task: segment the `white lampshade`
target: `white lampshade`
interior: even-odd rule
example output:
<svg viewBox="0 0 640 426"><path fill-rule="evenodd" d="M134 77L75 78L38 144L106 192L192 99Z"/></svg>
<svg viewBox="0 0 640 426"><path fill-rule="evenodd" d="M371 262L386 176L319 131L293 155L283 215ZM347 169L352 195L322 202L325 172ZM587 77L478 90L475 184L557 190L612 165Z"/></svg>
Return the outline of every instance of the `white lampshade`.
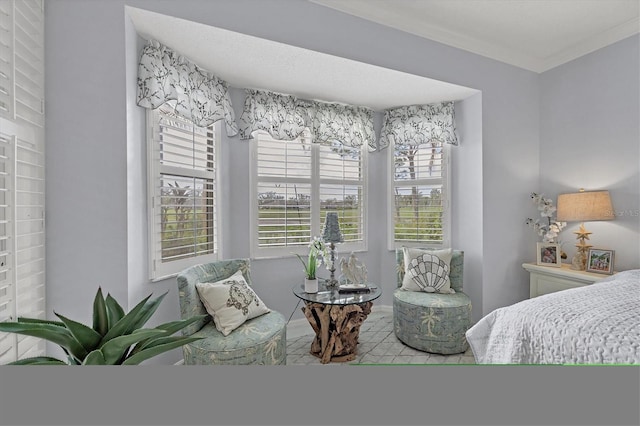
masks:
<svg viewBox="0 0 640 426"><path fill-rule="evenodd" d="M590 221L611 220L615 218L611 201L609 191L582 191L577 193L559 194L557 201L557 213L556 217L558 221L568 222L571 221Z"/></svg>

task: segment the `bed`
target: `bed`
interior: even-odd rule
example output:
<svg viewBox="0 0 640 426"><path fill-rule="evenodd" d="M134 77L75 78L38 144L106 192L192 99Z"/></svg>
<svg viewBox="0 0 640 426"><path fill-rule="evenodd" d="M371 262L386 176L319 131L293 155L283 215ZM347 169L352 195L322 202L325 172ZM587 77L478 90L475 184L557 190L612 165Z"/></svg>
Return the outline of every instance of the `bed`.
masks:
<svg viewBox="0 0 640 426"><path fill-rule="evenodd" d="M484 364L640 364L640 269L622 272L609 276L598 282L587 286L546 294L495 310L485 316L465 333L477 363Z"/></svg>

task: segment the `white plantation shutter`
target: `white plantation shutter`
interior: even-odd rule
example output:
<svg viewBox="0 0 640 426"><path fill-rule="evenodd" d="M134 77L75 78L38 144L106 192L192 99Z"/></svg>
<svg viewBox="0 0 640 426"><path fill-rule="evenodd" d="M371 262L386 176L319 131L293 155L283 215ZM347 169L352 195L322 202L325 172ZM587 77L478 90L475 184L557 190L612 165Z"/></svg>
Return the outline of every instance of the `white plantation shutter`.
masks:
<svg viewBox="0 0 640 426"><path fill-rule="evenodd" d="M16 290L13 265L12 244L13 227L12 200L13 187L12 182L12 155L14 138L6 134L0 133L0 321L16 320ZM0 332L0 364L4 364L17 359L17 335Z"/></svg>
<svg viewBox="0 0 640 426"><path fill-rule="evenodd" d="M11 119L13 118L14 103L13 92L13 73L14 75L13 66L14 61L13 54L13 2L9 1L0 1L0 116Z"/></svg>
<svg viewBox="0 0 640 426"><path fill-rule="evenodd" d="M44 28L42 8L42 2L33 0L15 1L14 51L15 65L15 116L38 126L44 126L44 102L43 98L44 76Z"/></svg>
<svg viewBox="0 0 640 426"><path fill-rule="evenodd" d="M339 144L329 145L313 144L309 142L309 132L301 139L289 141L276 140L264 133L256 134L252 140L252 230L252 257L288 256L292 253L306 254L311 237L320 235L327 211L337 211L345 242L339 245L339 250L356 250L365 248L365 211L364 207L365 191L365 171L366 158L363 154L363 148L344 147Z"/></svg>
<svg viewBox="0 0 640 426"><path fill-rule="evenodd" d="M14 320L18 317L45 318L45 251L44 204L45 199L44 164L44 148L42 143L0 132L0 321ZM42 340L31 337L10 334L4 336L0 332L0 364L23 358L44 355L45 348Z"/></svg>
<svg viewBox="0 0 640 426"><path fill-rule="evenodd" d="M447 149L439 140L427 144L407 146L394 146L389 150L392 184L390 188L389 217L393 219L390 224L390 248L399 247L404 245L437 246L447 245L449 240L448 221L448 207L447 176L448 172L447 155Z"/></svg>
<svg viewBox="0 0 640 426"><path fill-rule="evenodd" d="M297 246L305 246L309 243L312 223L311 202L311 185L312 153L310 144L304 144L297 140L290 142L278 141L266 136L260 136L257 148L257 174L258 178L257 187L257 199L259 212L257 220L257 246L261 248Z"/></svg>
<svg viewBox="0 0 640 426"><path fill-rule="evenodd" d="M345 242L357 242L362 243L364 239L364 165L362 149L337 145L318 145L319 163L320 201L321 212L320 223L324 224L326 211L337 211L341 230Z"/></svg>
<svg viewBox="0 0 640 426"><path fill-rule="evenodd" d="M44 18L42 1L30 0L3 0L0 4L0 116L13 120L22 120L40 127L44 126Z"/></svg>
<svg viewBox="0 0 640 426"><path fill-rule="evenodd" d="M45 174L44 117L44 21L42 0L2 0L0 4L0 321L14 320L18 317L45 318ZM19 359L45 355L45 342L41 339L9 333L0 333L0 365Z"/></svg>
<svg viewBox="0 0 640 426"><path fill-rule="evenodd" d="M177 273L185 268L194 264L206 262L217 258L219 246L217 219L218 215L216 174L217 170L217 124L205 128L196 126L188 120L176 115L169 102L157 109L149 112L150 132L151 138L149 142L149 192L150 196L151 276L153 280Z"/></svg>

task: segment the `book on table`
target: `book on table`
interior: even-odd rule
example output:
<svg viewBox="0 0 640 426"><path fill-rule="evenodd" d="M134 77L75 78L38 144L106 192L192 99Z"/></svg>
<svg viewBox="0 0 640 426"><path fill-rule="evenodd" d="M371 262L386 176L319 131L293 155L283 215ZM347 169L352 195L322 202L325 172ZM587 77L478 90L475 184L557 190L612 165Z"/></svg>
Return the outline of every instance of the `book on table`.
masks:
<svg viewBox="0 0 640 426"><path fill-rule="evenodd" d="M369 292L370 290L367 284L364 283L360 284L350 283L346 283L344 284L340 284L338 288L339 293L356 293Z"/></svg>

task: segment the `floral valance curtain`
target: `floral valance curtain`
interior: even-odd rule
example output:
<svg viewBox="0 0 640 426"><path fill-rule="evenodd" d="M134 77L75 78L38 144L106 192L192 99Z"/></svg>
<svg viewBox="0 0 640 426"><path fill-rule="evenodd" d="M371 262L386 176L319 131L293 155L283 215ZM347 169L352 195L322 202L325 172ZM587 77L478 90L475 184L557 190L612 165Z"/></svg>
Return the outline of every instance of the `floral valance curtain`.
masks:
<svg viewBox="0 0 640 426"><path fill-rule="evenodd" d="M371 110L363 107L298 99L294 96L265 91L249 89L245 100L244 109L239 121L239 131L241 139L249 139L254 131L263 130L276 139L283 140L292 140L300 136L306 128L310 129L313 142L318 143L331 143L336 141L346 146L357 147L367 144L370 150L376 150L373 123L373 114Z"/></svg>
<svg viewBox="0 0 640 426"><path fill-rule="evenodd" d="M176 101L176 113L187 119L191 120L197 126L206 127L219 120L225 120L227 134L232 137L238 133L237 127L226 82L208 72L155 40L150 40L143 49L138 70L138 79L137 104L142 107L153 109L157 108L169 100Z"/></svg>
<svg viewBox="0 0 640 426"><path fill-rule="evenodd" d="M434 104L405 106L391 109L385 111L383 125L380 135L379 145L381 150L387 147L393 142L397 145L418 145L428 143L434 140L453 145L459 145L455 129L454 102L443 102Z"/></svg>
<svg viewBox="0 0 640 426"><path fill-rule="evenodd" d="M274 138L280 140L292 140L301 135L306 126L306 110L297 107L297 99L292 96L257 90L247 89L243 112L239 120L239 133L241 139L250 139L254 131L262 130L268 133Z"/></svg>
<svg viewBox="0 0 640 426"><path fill-rule="evenodd" d="M370 151L376 151L376 142L373 123L373 111L367 108L342 104L313 101L314 102L302 102L307 106L308 116L308 125L313 136L314 142L329 143L336 141L346 146L357 147L367 145Z"/></svg>

